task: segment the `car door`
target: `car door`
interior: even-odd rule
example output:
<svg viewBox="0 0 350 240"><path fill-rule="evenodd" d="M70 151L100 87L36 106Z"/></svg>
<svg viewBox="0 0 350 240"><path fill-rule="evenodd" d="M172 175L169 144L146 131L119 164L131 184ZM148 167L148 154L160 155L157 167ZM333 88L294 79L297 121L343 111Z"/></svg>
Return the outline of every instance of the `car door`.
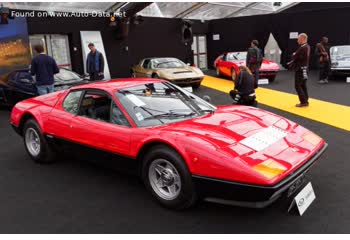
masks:
<svg viewBox="0 0 350 240"><path fill-rule="evenodd" d="M13 88L13 92L14 98L17 102L26 99L36 96L37 96L37 90L34 79L33 78L31 74L27 71L18 71L15 77L9 83Z"/></svg>
<svg viewBox="0 0 350 240"><path fill-rule="evenodd" d="M7 99L10 105L11 104L12 105L20 101L33 97L37 95L37 92L34 80L30 73L25 71L18 71L11 73L8 79Z"/></svg>
<svg viewBox="0 0 350 240"><path fill-rule="evenodd" d="M110 95L104 91L96 90L86 90L81 100L81 101L77 115L73 116L70 122L70 136L71 141L101 152L103 156L107 156L103 152L112 153L121 156L129 156L130 152L130 140L133 129L128 121L121 112L118 106ZM118 115L119 121L115 120L115 116L117 112L122 114Z"/></svg>
<svg viewBox="0 0 350 240"><path fill-rule="evenodd" d="M149 59L145 59L140 66L141 70L140 77L148 78L152 77L153 71L151 67L151 61L153 60Z"/></svg>

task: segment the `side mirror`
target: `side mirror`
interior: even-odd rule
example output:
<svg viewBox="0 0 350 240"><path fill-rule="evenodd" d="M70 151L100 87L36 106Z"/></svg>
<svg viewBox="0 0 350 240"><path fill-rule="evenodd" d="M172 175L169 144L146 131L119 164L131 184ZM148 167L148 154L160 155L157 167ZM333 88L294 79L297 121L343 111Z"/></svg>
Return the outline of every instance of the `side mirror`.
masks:
<svg viewBox="0 0 350 240"><path fill-rule="evenodd" d="M204 100L208 102L209 104L211 102L211 98L207 95L205 95L201 98Z"/></svg>

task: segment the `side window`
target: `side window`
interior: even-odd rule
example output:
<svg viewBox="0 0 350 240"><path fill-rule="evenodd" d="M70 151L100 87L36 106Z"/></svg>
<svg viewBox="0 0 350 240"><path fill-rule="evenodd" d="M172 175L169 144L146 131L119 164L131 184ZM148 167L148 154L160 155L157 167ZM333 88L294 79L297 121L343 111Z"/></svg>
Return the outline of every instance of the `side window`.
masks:
<svg viewBox="0 0 350 240"><path fill-rule="evenodd" d="M27 80L33 81L33 78L29 72L19 72L18 75L18 80L25 79L29 79Z"/></svg>
<svg viewBox="0 0 350 240"><path fill-rule="evenodd" d="M63 104L63 108L68 112L72 113L73 114L77 114L78 112L79 102L82 92L83 91L73 91L68 94L64 100Z"/></svg>
<svg viewBox="0 0 350 240"><path fill-rule="evenodd" d="M111 123L123 126L128 126L128 127L132 126L130 124L120 109L115 103L116 102L112 101L112 106L111 119Z"/></svg>
<svg viewBox="0 0 350 240"><path fill-rule="evenodd" d="M148 68L149 68L150 63L149 65L150 61L150 59L146 59L143 63L142 67L147 69Z"/></svg>
<svg viewBox="0 0 350 240"><path fill-rule="evenodd" d="M110 97L107 93L100 91L93 90L89 91L86 91L82 99L82 100L78 113L78 115L96 120L107 122L111 121L110 120L110 114L111 102L112 102Z"/></svg>

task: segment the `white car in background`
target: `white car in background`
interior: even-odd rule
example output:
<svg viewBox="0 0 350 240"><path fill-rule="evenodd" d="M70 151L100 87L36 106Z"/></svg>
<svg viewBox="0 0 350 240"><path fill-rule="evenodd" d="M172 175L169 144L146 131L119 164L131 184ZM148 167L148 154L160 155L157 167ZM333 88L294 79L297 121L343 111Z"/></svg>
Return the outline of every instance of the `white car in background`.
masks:
<svg viewBox="0 0 350 240"><path fill-rule="evenodd" d="M350 45L345 45L341 46L334 46L330 48L330 58L331 62L330 71L330 75L333 77L338 75L349 76L350 78Z"/></svg>

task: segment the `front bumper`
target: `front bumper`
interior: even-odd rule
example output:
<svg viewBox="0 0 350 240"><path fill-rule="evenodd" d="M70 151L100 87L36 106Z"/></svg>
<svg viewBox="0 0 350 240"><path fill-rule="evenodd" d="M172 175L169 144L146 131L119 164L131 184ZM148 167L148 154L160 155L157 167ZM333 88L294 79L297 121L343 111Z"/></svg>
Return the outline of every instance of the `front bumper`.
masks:
<svg viewBox="0 0 350 240"><path fill-rule="evenodd" d="M350 75L350 68L331 68L331 72L332 74L343 75Z"/></svg>
<svg viewBox="0 0 350 240"><path fill-rule="evenodd" d="M302 179L312 166L319 158L327 148L328 144L325 143L321 149L308 161L302 166L278 183L272 186L255 185L210 178L196 175L192 176L196 189L201 197L205 198L210 201L235 205L246 207L259 208L263 208L271 204L279 198L292 187L294 187L294 192L298 190L302 184L294 185Z"/></svg>
<svg viewBox="0 0 350 240"><path fill-rule="evenodd" d="M277 75L277 71L259 71L259 77L272 77Z"/></svg>
<svg viewBox="0 0 350 240"><path fill-rule="evenodd" d="M175 84L180 85L188 85L192 84L199 83L203 80L204 76L202 77L189 78L179 79L171 79L167 80Z"/></svg>

